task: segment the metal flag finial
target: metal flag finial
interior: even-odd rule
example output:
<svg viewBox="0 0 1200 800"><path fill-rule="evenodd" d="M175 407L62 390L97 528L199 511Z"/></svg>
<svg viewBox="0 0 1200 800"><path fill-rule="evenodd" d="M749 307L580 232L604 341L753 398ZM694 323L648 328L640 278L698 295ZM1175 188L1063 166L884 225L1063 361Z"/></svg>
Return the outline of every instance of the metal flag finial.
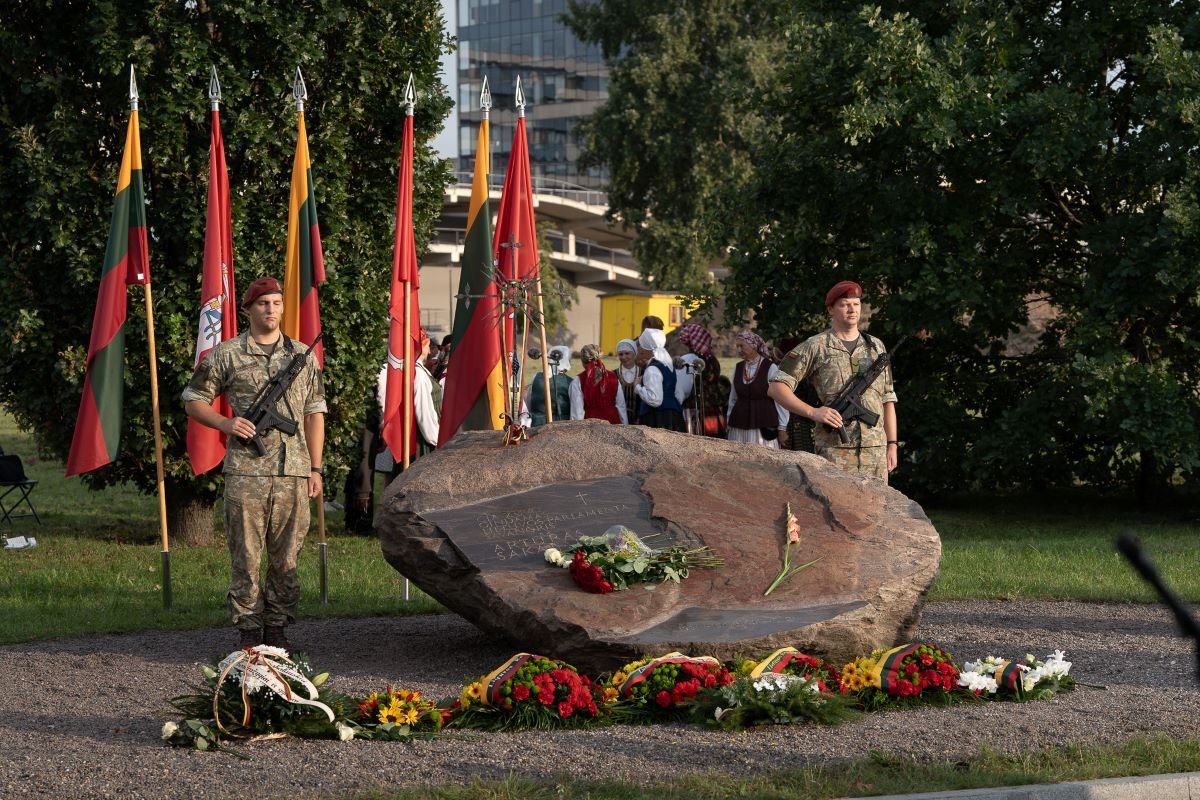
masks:
<svg viewBox="0 0 1200 800"><path fill-rule="evenodd" d="M404 100L406 108L406 112L408 116L412 116L414 112L415 100L415 87L413 74L410 72L407 84L405 90Z"/></svg>
<svg viewBox="0 0 1200 800"><path fill-rule="evenodd" d="M138 98L139 100L138 90L136 82L135 69L131 64L130 71L129 94L131 110L137 111L138 107Z"/></svg>
<svg viewBox="0 0 1200 800"><path fill-rule="evenodd" d="M302 113L304 109L304 103L307 97L307 91L300 68L296 68L296 78L293 87L293 97L295 101L297 113Z"/></svg>
<svg viewBox="0 0 1200 800"><path fill-rule="evenodd" d="M484 76L480 97L480 108L486 118L492 105L492 99L488 81L488 77Z"/></svg>
<svg viewBox="0 0 1200 800"><path fill-rule="evenodd" d="M517 109L517 113L518 117L524 117L524 114L526 102L520 75L518 75L516 79L515 100L515 105Z"/></svg>
<svg viewBox="0 0 1200 800"><path fill-rule="evenodd" d="M215 65L211 67L211 74L208 94L211 104L212 110L217 111L222 98L221 90Z"/></svg>

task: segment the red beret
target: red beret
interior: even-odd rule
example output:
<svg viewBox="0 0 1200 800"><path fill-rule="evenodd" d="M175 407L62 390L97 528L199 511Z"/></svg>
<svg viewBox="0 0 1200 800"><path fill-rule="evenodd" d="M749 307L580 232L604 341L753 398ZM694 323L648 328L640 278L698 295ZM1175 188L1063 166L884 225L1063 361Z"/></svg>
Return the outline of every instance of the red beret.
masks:
<svg viewBox="0 0 1200 800"><path fill-rule="evenodd" d="M830 307L838 300L844 297L855 298L862 298L862 290L860 285L852 281L841 281L833 286L827 293L825 299L825 303L826 307Z"/></svg>
<svg viewBox="0 0 1200 800"><path fill-rule="evenodd" d="M246 308L253 304L260 297L267 294L282 294L283 290L278 280L272 277L263 277L254 281L249 285L244 294L242 300L241 307Z"/></svg>

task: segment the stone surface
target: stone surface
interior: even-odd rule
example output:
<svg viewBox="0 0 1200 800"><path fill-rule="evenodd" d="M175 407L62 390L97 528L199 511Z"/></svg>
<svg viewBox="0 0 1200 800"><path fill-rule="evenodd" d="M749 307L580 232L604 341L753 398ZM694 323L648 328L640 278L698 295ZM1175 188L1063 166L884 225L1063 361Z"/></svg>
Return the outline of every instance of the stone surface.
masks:
<svg viewBox="0 0 1200 800"><path fill-rule="evenodd" d="M674 650L730 658L788 645L838 660L908 639L940 563L940 538L918 504L878 482L840 471L818 457L644 428L587 421L558 423L534 431L526 444L505 449L497 432L462 433L446 447L420 459L385 491L377 522L385 559L423 590L485 631L505 635L520 649L557 657L592 671L611 669L637 656ZM602 531L619 522L641 533L658 532L653 542L709 546L725 559L722 568L695 570L682 584L635 584L623 592L600 596L579 591L566 571L544 564L542 550ZM820 560L763 597L783 564L785 505L790 502L802 529L801 561Z"/></svg>

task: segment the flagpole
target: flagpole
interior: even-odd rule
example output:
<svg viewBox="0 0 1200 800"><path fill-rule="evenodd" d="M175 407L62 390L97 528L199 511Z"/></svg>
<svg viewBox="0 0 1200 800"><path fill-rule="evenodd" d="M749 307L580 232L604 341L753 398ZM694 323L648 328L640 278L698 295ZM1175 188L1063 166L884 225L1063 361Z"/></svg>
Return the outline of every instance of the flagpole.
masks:
<svg viewBox="0 0 1200 800"><path fill-rule="evenodd" d="M321 604L328 604L327 575L327 549L324 508L324 487L322 493L317 499L319 571L319 595ZM297 67L295 80L293 84L293 95L297 115L303 115L304 105L307 93L300 68Z"/></svg>
<svg viewBox="0 0 1200 800"><path fill-rule="evenodd" d="M415 369L413 347L411 332L411 280L405 280L403 287L403 317L402 322L404 346L403 365L403 396L402 401L403 423L402 470L408 470L412 456L410 452L414 409L413 387L415 376ZM415 96L413 76L411 72L405 92L405 100L406 116L411 118L414 114Z"/></svg>
<svg viewBox="0 0 1200 800"><path fill-rule="evenodd" d="M152 294L149 277L143 284L148 338L148 352L151 386L151 398L156 464L157 491L161 541L162 545L161 558L163 603L165 609L170 609L172 604L169 540L167 520L160 411L157 380L155 335L154 331ZM137 112L139 98L134 67L131 65L129 93L131 112Z"/></svg>
<svg viewBox="0 0 1200 800"><path fill-rule="evenodd" d="M547 424L553 423L553 399L551 395L548 356L548 347L545 328L540 270L540 265L537 269L537 283L535 292L537 299L537 309L543 368L542 372L545 391ZM515 96L516 100L517 116L520 121L525 119L525 98L519 74L516 81L516 89ZM533 263L537 266L540 259L537 252L536 227L536 221L533 232L536 240L530 245L535 248Z"/></svg>

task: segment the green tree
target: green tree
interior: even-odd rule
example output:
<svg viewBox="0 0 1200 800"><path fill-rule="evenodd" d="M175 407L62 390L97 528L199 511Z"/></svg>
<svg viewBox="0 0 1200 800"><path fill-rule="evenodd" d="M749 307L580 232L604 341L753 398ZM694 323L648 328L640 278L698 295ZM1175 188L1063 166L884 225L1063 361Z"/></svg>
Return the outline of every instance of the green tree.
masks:
<svg viewBox="0 0 1200 800"><path fill-rule="evenodd" d="M738 82L724 89L743 106L769 110L777 130L745 140L747 167L691 213L685 200L658 216L687 212L717 224L708 231L715 248L730 248L727 300L734 312L752 312L766 333L813 332L824 324L820 298L833 281L850 276L867 286L873 332L892 342L901 332L925 329L932 338L907 348L897 368L902 393L901 432L908 445L899 482L916 492L976 486L1133 485L1148 499L1171 478L1197 468L1200 354L1193 333L1200 325L1200 276L1194 265L1200 221L1196 206L1200 173L1200 19L1196 2L893 2L857 6L797 0L772 21L785 51L768 83ZM614 82L634 81L650 129L669 120L676 109L656 103L657 84L638 85L634 62L616 64ZM1033 307L1053 310L1044 331L1015 349L1013 336L1029 327ZM646 206L618 186L614 213L634 219ZM594 144L599 159L613 158L609 137L599 135ZM747 43L765 35L746 25L738 35ZM631 56L646 45L626 41Z"/></svg>
<svg viewBox="0 0 1200 800"><path fill-rule="evenodd" d="M241 0L233 2L15 0L7 5L0 40L0 223L0 329L12 348L0 364L0 402L33 432L44 452L62 457L68 450L79 400L97 282L127 119L129 67L137 69L168 503L173 537L196 542L210 537L219 475L193 477L185 455L186 419L178 398L192 368L204 236L209 138L209 65L218 71L224 95L221 118L230 175L236 281L240 289L262 274L283 275L289 183L297 130L291 88L297 65L305 74L309 96L305 111L328 278L320 290L327 357L327 452L336 472L340 453L349 452L383 354L405 83L411 71L418 87L415 220L420 249L428 240L450 170L428 147L452 105L438 77L439 57L454 44L444 32L439 0ZM139 288L130 298L126 354L126 417L120 459L83 477L93 489L128 480L150 493L155 485L144 308Z"/></svg>

